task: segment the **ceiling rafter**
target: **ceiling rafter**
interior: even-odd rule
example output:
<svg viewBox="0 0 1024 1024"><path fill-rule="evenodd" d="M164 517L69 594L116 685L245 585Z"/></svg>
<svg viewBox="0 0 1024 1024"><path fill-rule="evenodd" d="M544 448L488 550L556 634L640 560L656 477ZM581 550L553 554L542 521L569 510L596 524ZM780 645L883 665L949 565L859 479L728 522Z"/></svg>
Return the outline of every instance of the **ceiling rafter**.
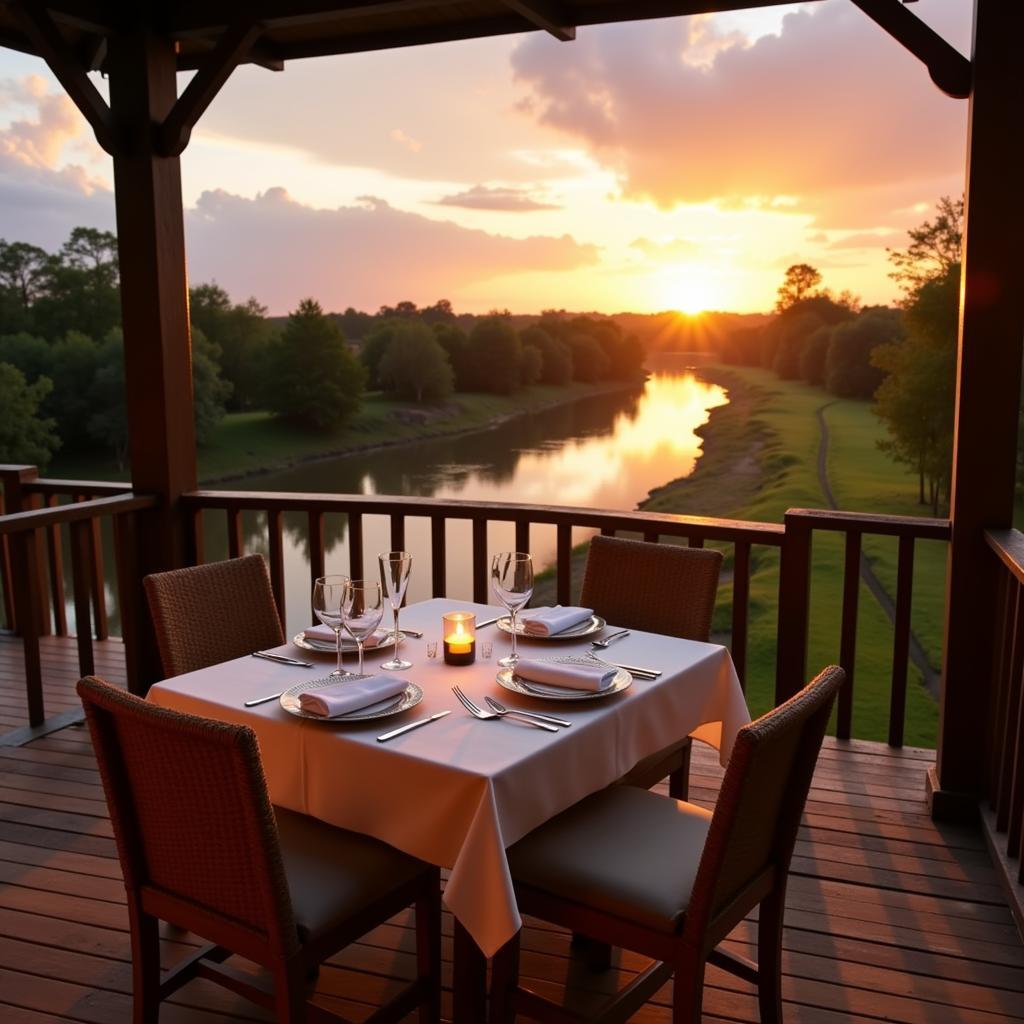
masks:
<svg viewBox="0 0 1024 1024"><path fill-rule="evenodd" d="M542 29L560 41L571 41L575 39L576 30L569 12L560 5L549 0L502 0L505 6L519 14L538 29Z"/></svg>
<svg viewBox="0 0 1024 1024"><path fill-rule="evenodd" d="M966 98L970 95L973 76L971 62L941 36L907 8L901 0L852 0L853 3L925 64L935 85L949 96L956 98Z"/></svg>

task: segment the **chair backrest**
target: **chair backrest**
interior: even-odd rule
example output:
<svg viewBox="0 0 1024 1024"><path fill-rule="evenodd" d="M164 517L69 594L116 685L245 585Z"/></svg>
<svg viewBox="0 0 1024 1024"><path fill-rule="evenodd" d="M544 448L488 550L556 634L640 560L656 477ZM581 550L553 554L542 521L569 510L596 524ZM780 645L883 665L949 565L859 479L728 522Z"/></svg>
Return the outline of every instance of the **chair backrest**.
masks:
<svg viewBox="0 0 1024 1024"><path fill-rule="evenodd" d="M250 555L239 558L145 576L144 582L165 676L171 677L246 655L255 650L283 644L284 636L265 561L261 555Z"/></svg>
<svg viewBox="0 0 1024 1024"><path fill-rule="evenodd" d="M85 677L76 686L83 703L101 775L129 897L145 907L155 894L165 912L148 911L238 952L245 952L230 940L240 931L249 950L264 948L286 955L297 949L298 937L273 814L255 735L251 729L179 713L142 700L94 677Z"/></svg>
<svg viewBox="0 0 1024 1024"><path fill-rule="evenodd" d="M723 554L714 550L640 541L596 535L591 540L581 591L581 605L592 608L612 625L703 641L709 638Z"/></svg>
<svg viewBox="0 0 1024 1024"><path fill-rule="evenodd" d="M796 695L739 731L725 774L696 877L684 928L696 937L711 934L712 945L721 931L732 927L775 886L784 886L801 817L835 698L846 677L844 670L830 665Z"/></svg>

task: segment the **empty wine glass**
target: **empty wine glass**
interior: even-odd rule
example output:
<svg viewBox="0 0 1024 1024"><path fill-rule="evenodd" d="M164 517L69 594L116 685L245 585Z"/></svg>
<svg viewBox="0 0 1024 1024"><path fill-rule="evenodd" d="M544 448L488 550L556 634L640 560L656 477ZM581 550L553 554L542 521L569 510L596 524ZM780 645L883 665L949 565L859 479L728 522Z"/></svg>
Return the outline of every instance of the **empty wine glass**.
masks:
<svg viewBox="0 0 1024 1024"><path fill-rule="evenodd" d="M359 660L359 674L363 674L364 642L379 625L383 612L383 603L381 585L375 581L361 580L348 580L343 591L341 607L342 625L353 638L357 645Z"/></svg>
<svg viewBox="0 0 1024 1024"><path fill-rule="evenodd" d="M498 664L506 668L514 668L520 659L517 650L517 612L527 603L533 592L534 576L531 556L527 553L519 552L502 552L493 556L491 570L491 580L494 593L510 613L511 619L512 649L508 656L499 660Z"/></svg>
<svg viewBox="0 0 1024 1024"><path fill-rule="evenodd" d="M412 560L411 554L403 551L392 551L378 555L382 585L393 612L394 622L394 654L390 661L383 663L382 668L391 671L404 670L411 667L412 663L399 657L399 645L402 638L399 628L399 615L410 576Z"/></svg>
<svg viewBox="0 0 1024 1024"><path fill-rule="evenodd" d="M313 610L319 620L335 632L337 667L330 675L337 676L345 674L342 668L342 647L341 643L342 607L345 586L349 581L349 577L342 575L328 575L315 580L312 599Z"/></svg>

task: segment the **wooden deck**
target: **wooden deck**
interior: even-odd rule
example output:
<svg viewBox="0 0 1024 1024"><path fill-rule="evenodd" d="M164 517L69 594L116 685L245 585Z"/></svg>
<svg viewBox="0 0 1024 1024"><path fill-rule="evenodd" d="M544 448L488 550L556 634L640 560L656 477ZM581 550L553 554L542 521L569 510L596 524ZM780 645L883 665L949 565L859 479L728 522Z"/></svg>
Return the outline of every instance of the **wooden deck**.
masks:
<svg viewBox="0 0 1024 1024"><path fill-rule="evenodd" d="M882 1020L922 1024L1024 1022L1024 950L978 832L932 824L923 805L924 773L932 752L829 740L821 757L794 860L786 922L785 994L788 1024ZM126 913L114 846L87 733L83 727L72 727L20 747L0 747L0 1019L6 1024L70 1021L116 1024L129 1020L131 987ZM318 1000L359 1020L412 969L412 936L406 916L376 930L325 968L318 983ZM569 957L566 935L532 923L525 934L523 972L532 985L586 1008L642 965L639 958L624 954L612 971L596 975ZM175 1024L265 1020L269 1017L222 990L199 981L182 990L166 1007L161 1020ZM730 977L709 969L705 1020L757 1023L756 1001L750 989ZM713 752L697 745L691 794L699 803L712 804L722 775ZM4 673L0 686L7 721L18 724L9 665L13 641L0 644ZM671 1017L665 991L633 1018L645 1024L667 1024ZM163 944L167 966L197 940L168 930ZM74 698L56 674L51 685L55 712ZM729 943L750 954L751 926L743 924ZM451 923L446 917L445 984L450 983ZM58 660L61 645L54 640L51 654Z"/></svg>

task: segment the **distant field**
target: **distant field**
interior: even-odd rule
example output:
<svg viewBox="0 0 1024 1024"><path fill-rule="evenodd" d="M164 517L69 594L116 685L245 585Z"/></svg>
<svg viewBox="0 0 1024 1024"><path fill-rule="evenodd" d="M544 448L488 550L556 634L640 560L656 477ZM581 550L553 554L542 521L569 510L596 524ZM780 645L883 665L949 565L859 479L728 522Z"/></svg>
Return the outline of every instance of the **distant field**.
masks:
<svg viewBox="0 0 1024 1024"><path fill-rule="evenodd" d="M730 389L731 404L715 411L705 432L705 452L693 477L655 492L645 509L779 522L788 507L828 507L816 474L820 432L815 411L830 402L824 413L831 438L826 472L841 509L925 516L928 511L916 503L916 479L875 447L885 433L866 402L836 400L821 390L797 383L781 381L767 371L729 366L702 368L702 374ZM885 614L862 582L860 596L853 729L859 738L884 740L887 736L893 631ZM778 567L778 553L766 550L756 556L751 588L748 694L752 712L770 707L774 686ZM814 668L838 659L843 565L843 537L818 534L813 547L812 612L808 664ZM941 648L945 545L919 542L916 553L912 627L934 666L938 664ZM938 717L937 705L921 684L919 673L911 665L906 718L906 743L934 747ZM864 549L890 595L895 591L897 542L881 539L866 541ZM726 583L720 596L716 624L727 631L731 608L731 584Z"/></svg>

